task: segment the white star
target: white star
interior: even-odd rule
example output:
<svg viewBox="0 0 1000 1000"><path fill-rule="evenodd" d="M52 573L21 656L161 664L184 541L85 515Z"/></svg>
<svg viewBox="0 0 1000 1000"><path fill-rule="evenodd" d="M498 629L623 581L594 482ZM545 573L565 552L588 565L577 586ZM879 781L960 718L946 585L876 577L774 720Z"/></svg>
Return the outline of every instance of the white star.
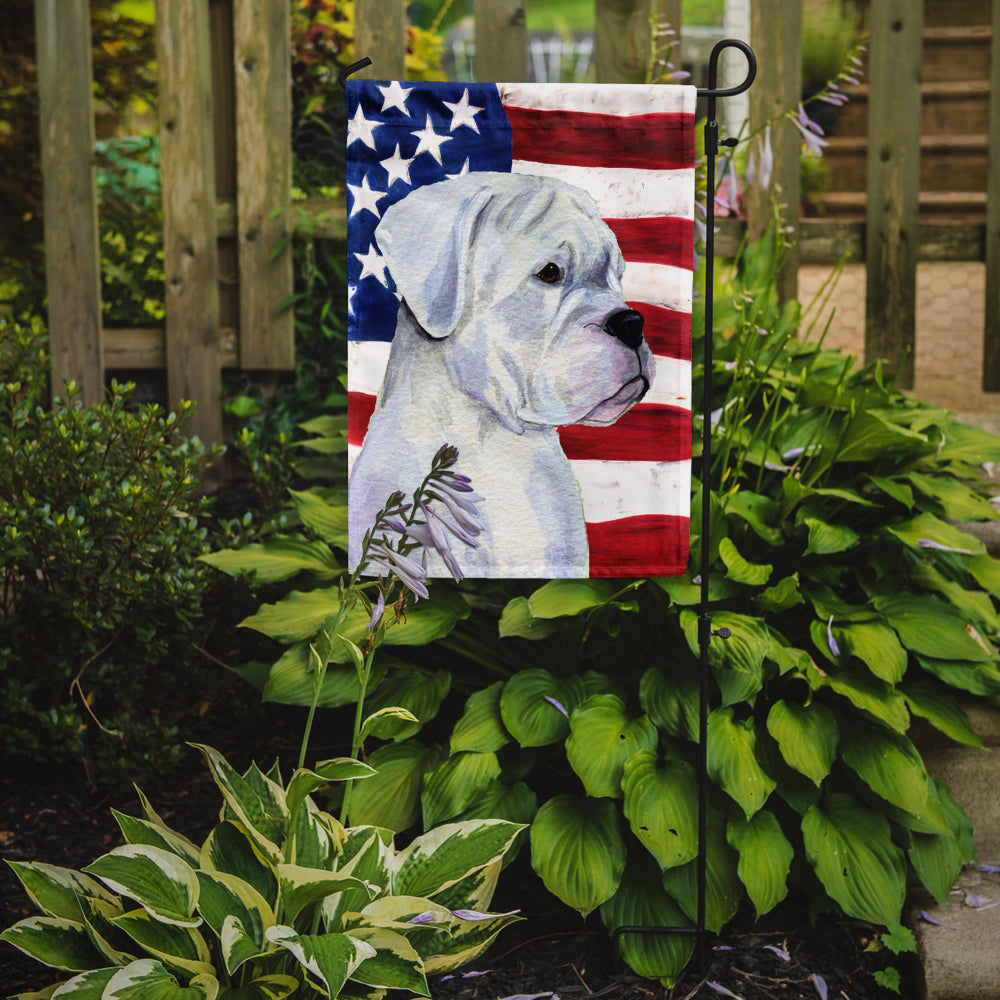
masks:
<svg viewBox="0 0 1000 1000"><path fill-rule="evenodd" d="M454 178L462 176L469 173L469 160L467 157L461 169L456 173L446 175L450 178Z"/></svg>
<svg viewBox="0 0 1000 1000"><path fill-rule="evenodd" d="M402 180L407 184L411 184L409 173L409 168L413 160L412 158L406 159L401 157L399 144L397 142L395 151L392 157L380 161L380 165L385 168L388 174L388 182L387 187L391 187L396 180Z"/></svg>
<svg viewBox="0 0 1000 1000"><path fill-rule="evenodd" d="M349 283L348 288L348 311L351 316L355 315L353 305L353 299L357 290L357 285Z"/></svg>
<svg viewBox="0 0 1000 1000"><path fill-rule="evenodd" d="M425 129L410 133L419 139L419 143L413 157L427 151L438 163L442 165L440 147L444 142L451 141L451 137L438 135L434 132L429 113L426 117Z"/></svg>
<svg viewBox="0 0 1000 1000"><path fill-rule="evenodd" d="M392 81L386 86L378 86L378 90L382 93L384 100L381 110L384 112L390 108L394 107L399 109L405 114L409 114L406 106L407 92L403 90L399 81Z"/></svg>
<svg viewBox="0 0 1000 1000"><path fill-rule="evenodd" d="M475 132L479 132L478 126L473 117L484 109L476 106L470 106L468 89L465 89L462 98L457 104L446 101L442 103L452 112L452 119L449 131L454 131L460 126L464 125L472 128Z"/></svg>
<svg viewBox="0 0 1000 1000"><path fill-rule="evenodd" d="M366 277L373 276L384 286L388 289L388 282L386 276L386 268L382 257L373 243L365 254L355 253L354 256L362 263L362 271L359 277L359 282Z"/></svg>
<svg viewBox="0 0 1000 1000"><path fill-rule="evenodd" d="M376 149L373 134L375 128L380 127L380 123L373 121L369 121L364 118L363 111L359 103L354 119L349 120L347 146L356 140L360 140L372 149Z"/></svg>
<svg viewBox="0 0 1000 1000"><path fill-rule="evenodd" d="M372 212L377 218L381 218L377 206L377 202L387 196L387 192L374 191L370 189L367 175L363 177L361 186L349 184L347 186L353 197L353 201L351 209L350 216L365 210Z"/></svg>

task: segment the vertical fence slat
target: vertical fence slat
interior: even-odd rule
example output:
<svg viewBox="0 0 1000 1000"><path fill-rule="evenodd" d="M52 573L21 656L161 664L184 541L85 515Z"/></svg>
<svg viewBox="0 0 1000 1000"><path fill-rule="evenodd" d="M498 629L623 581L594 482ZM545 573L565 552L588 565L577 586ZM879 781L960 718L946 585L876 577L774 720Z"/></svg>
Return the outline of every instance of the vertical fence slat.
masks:
<svg viewBox="0 0 1000 1000"><path fill-rule="evenodd" d="M398 80L405 79L405 29L406 25L405 0L362 0L355 4L355 58L360 59L366 56L372 60L372 65L354 74L358 78Z"/></svg>
<svg viewBox="0 0 1000 1000"><path fill-rule="evenodd" d="M761 0L751 6L751 40L761 72L749 92L750 127L753 132L770 120L797 106L801 97L801 62L802 6L799 0ZM758 182L752 185L747 196L748 231L751 239L760 238L774 219L773 200L781 206L781 225L794 228L792 246L777 279L779 297L783 301L797 298L799 258L799 225L801 135L789 120L777 120L772 127L774 166L768 187L764 189ZM740 123L730 123L730 132L734 134Z"/></svg>
<svg viewBox="0 0 1000 1000"><path fill-rule="evenodd" d="M294 367L294 331L292 310L280 306L292 294L293 278L288 209L291 200L290 73L290 9L287 0L258 0L234 4L234 60L236 88L237 206L240 291L239 346L241 366L246 369L290 369ZM275 249L284 241L285 247L275 256Z"/></svg>
<svg viewBox="0 0 1000 1000"><path fill-rule="evenodd" d="M986 292L983 367L983 390L991 392L1000 391L1000 0L993 0L992 14L991 71L990 97L986 233Z"/></svg>
<svg viewBox="0 0 1000 1000"><path fill-rule="evenodd" d="M527 76L527 44L525 10L525 0L474 0L475 42L475 54L474 73L477 81L494 81L523 82Z"/></svg>
<svg viewBox="0 0 1000 1000"><path fill-rule="evenodd" d="M84 404L95 404L103 398L103 353L101 339L100 280L93 125L91 38L88 0L35 0L42 165L44 185L44 220L50 350L52 355L52 393L62 395L63 381L76 381Z"/></svg>
<svg viewBox="0 0 1000 1000"><path fill-rule="evenodd" d="M913 387L916 310L916 274L919 214L919 180L923 3L910 0L871 0L870 25L866 240L866 266L867 270L865 360L886 359L894 370L900 365L900 388Z"/></svg>
<svg viewBox="0 0 1000 1000"><path fill-rule="evenodd" d="M674 43L671 53L670 60L677 71L682 69L683 52L682 35L682 0L657 0L657 17L659 21L667 24L676 34L667 38L668 42L672 39Z"/></svg>
<svg viewBox="0 0 1000 1000"><path fill-rule="evenodd" d="M594 58L597 82L602 83L642 83L646 81L649 67L651 0L595 0L595 43Z"/></svg>
<svg viewBox="0 0 1000 1000"><path fill-rule="evenodd" d="M185 398L198 402L192 429L203 441L216 443L222 440L219 340L218 267L209 19L207 0L158 0L156 29L159 82L161 155L164 227L164 265L166 280L166 342L168 394L171 405Z"/></svg>

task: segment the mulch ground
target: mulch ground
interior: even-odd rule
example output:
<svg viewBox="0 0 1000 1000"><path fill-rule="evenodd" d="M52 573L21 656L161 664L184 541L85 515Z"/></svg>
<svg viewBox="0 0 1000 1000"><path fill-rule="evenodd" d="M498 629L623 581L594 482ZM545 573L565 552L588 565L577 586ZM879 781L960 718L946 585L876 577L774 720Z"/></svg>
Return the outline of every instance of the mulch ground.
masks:
<svg viewBox="0 0 1000 1000"><path fill-rule="evenodd" d="M546 893L523 855L502 876L493 908L502 911L520 908L525 920L502 932L490 950L468 968L449 978L431 977L434 1000L497 1000L508 997L638 1000L686 1000L732 996L753 1000L829 997L836 1000L886 1000L893 995L875 984L873 973L893 964L903 972L902 997L919 994L902 962L883 952L866 950L873 940L872 929L858 922L825 918L812 927L802 901L788 901L756 925L750 914L740 914L720 937L705 941L705 969L689 968L672 990L635 976L616 956L595 915L585 922ZM0 859L36 860L73 868L82 867L123 841L109 809L140 814L135 795L125 791L110 796L87 788L72 776L8 775L0 779ZM192 766L148 793L154 806L167 823L196 840L207 834L218 812L219 796L199 756L192 751ZM61 978L5 944L0 944L0 996L41 988ZM0 865L0 927L8 926L34 912L8 866ZM243 756L239 746L220 741L220 746L237 764ZM290 744L290 732L276 742Z"/></svg>

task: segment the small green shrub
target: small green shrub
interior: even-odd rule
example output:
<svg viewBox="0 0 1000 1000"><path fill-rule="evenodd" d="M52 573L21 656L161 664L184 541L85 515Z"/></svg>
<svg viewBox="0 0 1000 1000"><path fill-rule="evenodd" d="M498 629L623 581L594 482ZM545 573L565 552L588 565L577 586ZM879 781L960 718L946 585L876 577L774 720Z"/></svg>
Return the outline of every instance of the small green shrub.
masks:
<svg viewBox="0 0 1000 1000"><path fill-rule="evenodd" d="M63 763L81 758L97 771L127 767L130 760L176 752L176 734L168 718L156 713L156 680L165 684L191 661L185 640L196 626L207 575L197 559L207 548L205 529L197 521L204 504L194 499L199 474L209 456L203 444L185 435L187 404L178 416L153 406L129 408L130 386L113 384L105 402L83 407L74 386L67 386L66 400L43 409L45 365L40 324L0 323L0 603L0 740L6 758ZM140 691L144 695L143 718L136 716Z"/></svg>
<svg viewBox="0 0 1000 1000"><path fill-rule="evenodd" d="M310 795L330 783L371 778L372 768L352 758L339 758L296 770L286 786L276 766L266 773L254 765L241 775L215 750L201 746L225 805L219 822L200 846L167 826L140 793L144 819L114 813L127 842L79 872L47 864L15 862L10 865L42 915L25 919L4 931L0 938L54 969L74 974L58 991L68 997L182 997L194 1000L247 1000L324 997L379 1000L391 988L429 997L426 975L450 971L476 958L517 913L487 913L503 860L522 828L500 820L450 824L396 849L390 831L368 826L346 827L316 805Z"/></svg>

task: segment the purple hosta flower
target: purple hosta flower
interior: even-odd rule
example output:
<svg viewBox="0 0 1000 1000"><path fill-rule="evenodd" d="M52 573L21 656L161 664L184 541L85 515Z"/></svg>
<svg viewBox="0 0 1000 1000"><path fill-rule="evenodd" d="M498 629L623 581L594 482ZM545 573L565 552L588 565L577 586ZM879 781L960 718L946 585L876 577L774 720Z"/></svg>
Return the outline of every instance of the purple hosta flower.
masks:
<svg viewBox="0 0 1000 1000"><path fill-rule="evenodd" d="M440 980L442 982L458 978L465 979L478 978L490 974L494 970L485 970L481 971L469 971L456 974L450 974L442 976Z"/></svg>
<svg viewBox="0 0 1000 1000"><path fill-rule="evenodd" d="M950 552L972 555L972 551L967 549L948 546L929 539L921 538L917 540L917 547Z"/></svg>
<svg viewBox="0 0 1000 1000"><path fill-rule="evenodd" d="M433 922L437 919L436 914L432 911L424 911L407 921L408 924L414 925L418 925Z"/></svg>
<svg viewBox="0 0 1000 1000"><path fill-rule="evenodd" d="M1000 866L985 864L983 865L979 865L977 870L983 873L990 874L1000 874Z"/></svg>
<svg viewBox="0 0 1000 1000"><path fill-rule="evenodd" d="M500 917L514 916L520 913L519 909L502 913L488 913L465 909L451 910L452 915L462 920L473 922L485 921Z"/></svg>
<svg viewBox="0 0 1000 1000"><path fill-rule="evenodd" d="M824 978L817 974L813 974L810 978L812 979L814 987L821 1000L827 1000L828 996L828 988Z"/></svg>
<svg viewBox="0 0 1000 1000"><path fill-rule="evenodd" d="M711 990L724 996L734 998L734 1000L742 1000L742 998L724 986L716 982L708 981L704 984Z"/></svg>
<svg viewBox="0 0 1000 1000"><path fill-rule="evenodd" d="M370 632L374 630L378 624L384 612L385 603L384 599L384 595L380 589L378 593L378 598L367 626L367 630Z"/></svg>
<svg viewBox="0 0 1000 1000"><path fill-rule="evenodd" d="M832 613L828 621L827 633L828 645L833 656L839 658L841 655L841 650L833 635L832 628L833 617Z"/></svg>
<svg viewBox="0 0 1000 1000"><path fill-rule="evenodd" d="M943 924L935 918L926 910L920 910L919 913L920 918L925 922L934 926L943 927L947 929L957 930L958 928L948 925Z"/></svg>
<svg viewBox="0 0 1000 1000"><path fill-rule="evenodd" d="M768 950L772 952L785 962L790 962L790 953L784 948L772 945L765 945L763 950Z"/></svg>
<svg viewBox="0 0 1000 1000"><path fill-rule="evenodd" d="M809 117L801 103L800 102L798 113L791 118L792 122L800 131L808 151L818 156L822 156L822 149L829 143L821 136L825 135L822 128Z"/></svg>
<svg viewBox="0 0 1000 1000"><path fill-rule="evenodd" d="M552 992L543 992L545 993L527 994L522 994L510 995L499 999L501 1000L559 1000L558 996Z"/></svg>
<svg viewBox="0 0 1000 1000"><path fill-rule="evenodd" d="M558 700L551 696L545 695L543 699L552 705L563 715L568 718L569 714L566 709Z"/></svg>
<svg viewBox="0 0 1000 1000"><path fill-rule="evenodd" d="M426 569L414 560L392 549L384 542L376 542L369 545L368 552L368 567L383 571L382 576L393 572L405 586L418 596L426 598L430 595L426 586Z"/></svg>
<svg viewBox="0 0 1000 1000"><path fill-rule="evenodd" d="M761 188L766 190L770 185L774 164L774 156L771 141L771 126L767 125L763 134L751 148L747 171L747 179L750 184L757 182Z"/></svg>
<svg viewBox="0 0 1000 1000"><path fill-rule="evenodd" d="M737 214L742 194L740 190L739 181L732 158L728 157L728 163L722 183L715 195L716 210L725 214Z"/></svg>

